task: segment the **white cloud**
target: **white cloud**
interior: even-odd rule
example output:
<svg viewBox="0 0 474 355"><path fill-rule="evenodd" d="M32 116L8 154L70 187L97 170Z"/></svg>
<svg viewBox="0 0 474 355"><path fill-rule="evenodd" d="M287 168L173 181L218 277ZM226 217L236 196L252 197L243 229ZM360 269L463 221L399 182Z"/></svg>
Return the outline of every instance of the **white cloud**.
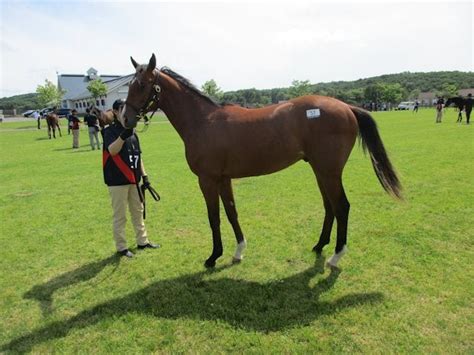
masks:
<svg viewBox="0 0 474 355"><path fill-rule="evenodd" d="M403 1L395 3L323 2L316 3L297 1L279 3L267 2L132 2L18 2L9 0L1 2L1 56L0 61L1 73L0 96L31 92L47 78L56 83L56 73L84 73L91 65L104 74L126 74L132 71L129 55L144 63L155 51L160 65L167 65L199 85L213 77L224 90L254 87L263 88L287 86L295 79L312 81L351 80L363 77L405 71L460 70L473 71L473 52L472 33L473 7L471 2L425 2L414 3Z"/></svg>

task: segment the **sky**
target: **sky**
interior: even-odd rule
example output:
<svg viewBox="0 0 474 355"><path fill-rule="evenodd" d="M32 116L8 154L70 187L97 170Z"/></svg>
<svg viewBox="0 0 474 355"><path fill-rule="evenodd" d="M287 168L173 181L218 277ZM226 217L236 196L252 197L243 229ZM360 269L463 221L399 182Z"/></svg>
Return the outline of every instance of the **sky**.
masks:
<svg viewBox="0 0 474 355"><path fill-rule="evenodd" d="M474 10L473 1L397 1L298 1L177 1L173 2L153 1L42 1L0 0L0 98L32 92L47 79L57 84L57 74L84 74L92 66L101 74L127 75L133 72L130 56L140 63L147 63L152 53L156 54L158 66L168 66L188 79L199 87L207 80L214 79L223 91L253 88L261 89L290 86L293 80L308 80L313 83L357 79L405 71L420 72L450 70L473 71L473 22Z"/></svg>

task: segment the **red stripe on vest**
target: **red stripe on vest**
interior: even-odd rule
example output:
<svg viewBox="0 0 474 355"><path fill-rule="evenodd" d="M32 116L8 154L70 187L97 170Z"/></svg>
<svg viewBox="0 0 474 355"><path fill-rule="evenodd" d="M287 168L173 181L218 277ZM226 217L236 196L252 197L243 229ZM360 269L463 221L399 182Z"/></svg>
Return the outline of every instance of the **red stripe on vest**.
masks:
<svg viewBox="0 0 474 355"><path fill-rule="evenodd" d="M103 167L105 167L107 161L110 155L110 153L109 152L104 150L103 153Z"/></svg>
<svg viewBox="0 0 474 355"><path fill-rule="evenodd" d="M129 181L130 183L135 184L136 184L135 174L134 173L130 168L122 159L119 154L116 155L111 157L116 165L119 169Z"/></svg>

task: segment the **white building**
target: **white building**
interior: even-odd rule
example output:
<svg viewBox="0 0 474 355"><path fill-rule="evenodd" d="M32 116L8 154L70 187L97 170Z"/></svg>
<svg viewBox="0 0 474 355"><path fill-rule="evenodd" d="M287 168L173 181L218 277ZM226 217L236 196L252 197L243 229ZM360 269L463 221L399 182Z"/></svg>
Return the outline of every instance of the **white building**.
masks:
<svg viewBox="0 0 474 355"><path fill-rule="evenodd" d="M120 98L125 99L128 93L128 86L134 74L124 76L112 75L103 75L99 76L94 68L90 68L86 75L64 74L58 75L58 88L65 91L61 104L61 108L77 109L79 113L84 113L86 108L93 102L98 106L103 109L111 108L114 101ZM107 94L97 100L93 98L87 88L91 80L100 79L107 87Z"/></svg>

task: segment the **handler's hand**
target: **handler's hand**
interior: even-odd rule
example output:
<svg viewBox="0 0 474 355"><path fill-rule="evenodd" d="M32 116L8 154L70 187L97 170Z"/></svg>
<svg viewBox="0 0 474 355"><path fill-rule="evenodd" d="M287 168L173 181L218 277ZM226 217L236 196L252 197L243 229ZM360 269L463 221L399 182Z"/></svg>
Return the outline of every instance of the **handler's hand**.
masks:
<svg viewBox="0 0 474 355"><path fill-rule="evenodd" d="M121 139L125 141L125 140L133 135L133 129L125 129L121 132L120 137Z"/></svg>
<svg viewBox="0 0 474 355"><path fill-rule="evenodd" d="M144 175L146 176L141 177L143 178L143 185L142 183L143 189L149 189L149 188L151 185L149 181L148 176Z"/></svg>

